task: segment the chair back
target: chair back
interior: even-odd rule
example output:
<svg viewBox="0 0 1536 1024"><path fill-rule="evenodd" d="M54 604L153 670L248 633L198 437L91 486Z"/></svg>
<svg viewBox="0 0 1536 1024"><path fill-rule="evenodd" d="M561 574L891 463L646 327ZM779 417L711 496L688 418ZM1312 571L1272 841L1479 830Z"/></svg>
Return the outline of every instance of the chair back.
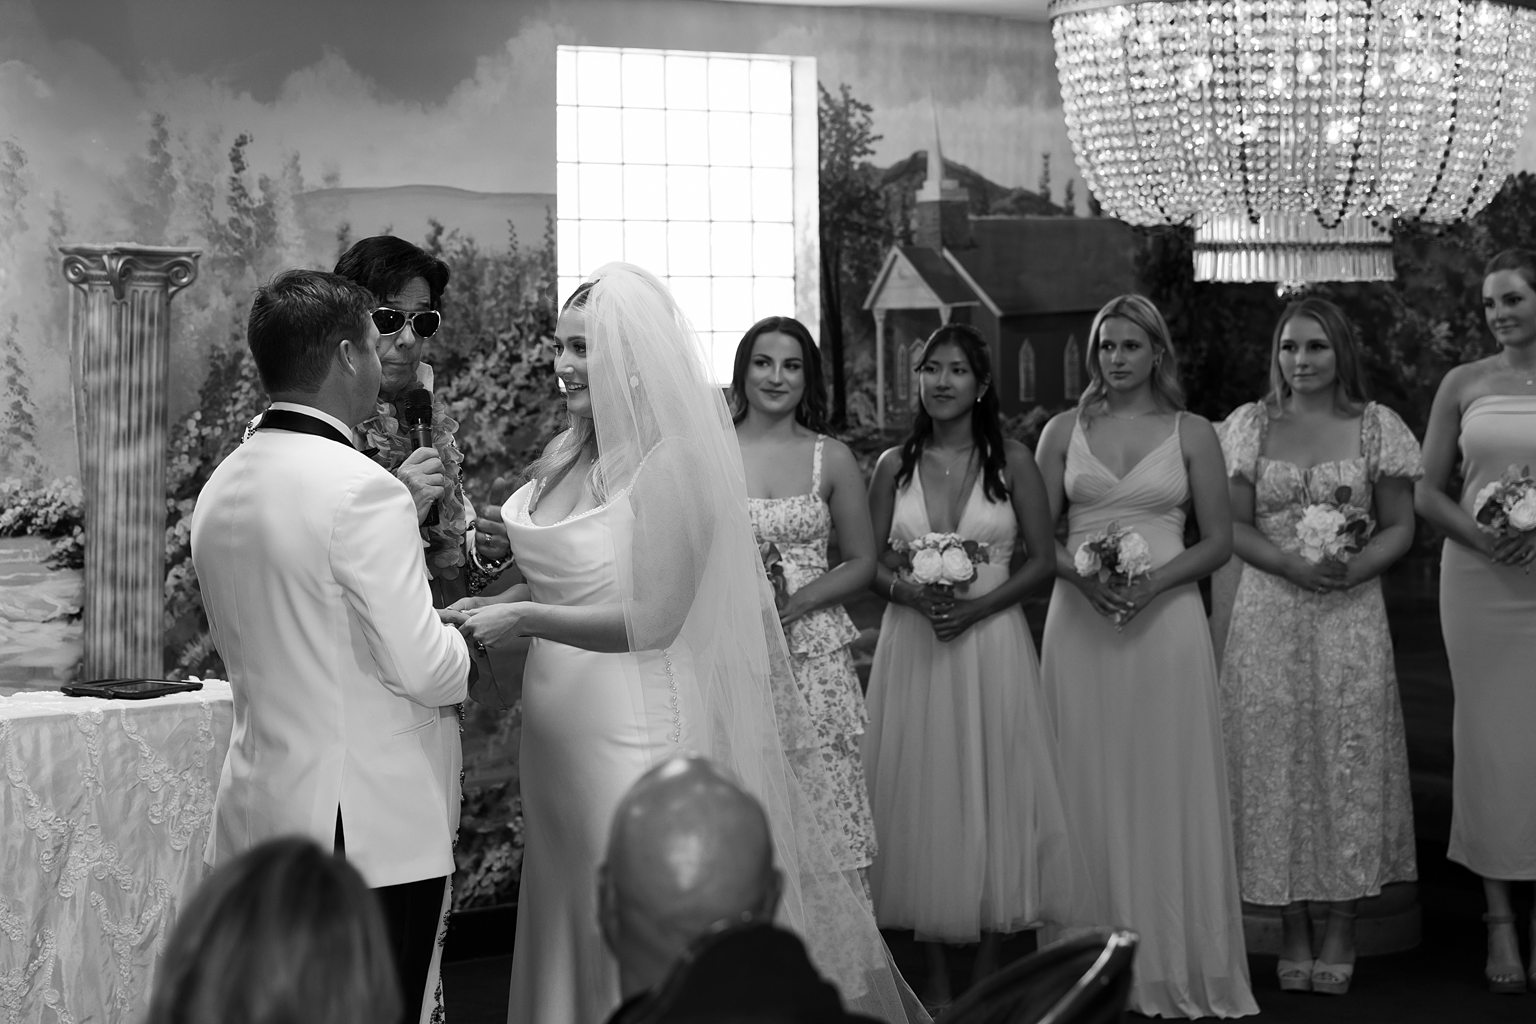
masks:
<svg viewBox="0 0 1536 1024"><path fill-rule="evenodd" d="M1095 932L1055 943L1012 964L971 988L942 1015L941 1024L1111 1024L1121 1021L1129 997L1137 935L1128 929Z"/></svg>

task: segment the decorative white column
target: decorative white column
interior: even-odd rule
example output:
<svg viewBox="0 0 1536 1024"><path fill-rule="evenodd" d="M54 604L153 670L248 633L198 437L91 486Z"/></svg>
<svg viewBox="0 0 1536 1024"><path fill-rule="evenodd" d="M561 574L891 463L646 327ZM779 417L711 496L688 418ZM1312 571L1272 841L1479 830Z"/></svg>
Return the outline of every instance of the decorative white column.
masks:
<svg viewBox="0 0 1536 1024"><path fill-rule="evenodd" d="M158 678L163 674L167 400L169 349L169 307L171 296L196 280L200 250L123 244L61 246L63 275L75 288L71 297L71 383L85 504L84 678Z"/></svg>

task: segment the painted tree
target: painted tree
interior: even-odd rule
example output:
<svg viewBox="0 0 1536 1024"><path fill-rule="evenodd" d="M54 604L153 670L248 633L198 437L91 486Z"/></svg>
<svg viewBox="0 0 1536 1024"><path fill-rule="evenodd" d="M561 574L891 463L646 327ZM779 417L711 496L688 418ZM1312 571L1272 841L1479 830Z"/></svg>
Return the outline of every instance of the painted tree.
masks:
<svg viewBox="0 0 1536 1024"><path fill-rule="evenodd" d="M21 324L16 312L10 312L0 323L0 435L6 438L3 463L8 474L30 483L38 482L42 468L37 452L37 433L30 378L20 344ZM19 144L7 138L0 146L0 301L11 311L18 305L23 288L21 282L11 279L16 270L16 240L26 233L25 204L31 188L26 154Z"/></svg>
<svg viewBox="0 0 1536 1024"><path fill-rule="evenodd" d="M556 319L555 226L552 213L547 214L544 236L537 247L524 247L510 221L505 248L500 252L486 250L457 230L444 231L433 221L423 245L449 263L451 279L444 297L444 328L429 346L425 357L434 365L439 389L460 424L458 438L465 455L464 472L468 493L475 503L504 500L512 482L558 430L563 412L559 403L551 400L554 386L550 347Z"/></svg>
<svg viewBox="0 0 1536 1024"><path fill-rule="evenodd" d="M821 345L831 384L831 420L838 429L847 423L847 341L856 318L862 313L862 290L871 283L883 252L886 231L879 170L868 160L881 136L873 132L872 107L854 98L849 85L843 83L835 96L824 86L819 86L820 201Z"/></svg>
<svg viewBox="0 0 1536 1024"><path fill-rule="evenodd" d="M151 115L150 132L143 151L132 155L124 172L115 184L119 207L128 219L130 236L137 243L154 245L171 243L171 220L176 204L178 179L172 152L172 140L166 115L161 111Z"/></svg>
<svg viewBox="0 0 1536 1024"><path fill-rule="evenodd" d="M0 328L0 437L7 439L4 447L6 466L9 473L30 483L39 483L43 475L43 467L38 456L37 433L30 379L20 345L19 317L12 313Z"/></svg>

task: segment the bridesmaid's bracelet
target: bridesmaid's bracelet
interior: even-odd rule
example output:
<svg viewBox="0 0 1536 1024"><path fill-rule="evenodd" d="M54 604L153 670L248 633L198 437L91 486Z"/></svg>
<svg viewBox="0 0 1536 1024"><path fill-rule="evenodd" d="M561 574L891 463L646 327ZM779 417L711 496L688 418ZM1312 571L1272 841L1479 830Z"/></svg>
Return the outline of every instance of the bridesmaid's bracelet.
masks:
<svg viewBox="0 0 1536 1024"><path fill-rule="evenodd" d="M896 602L895 589L898 582L898 579L893 575L888 587L888 600L892 602Z"/></svg>

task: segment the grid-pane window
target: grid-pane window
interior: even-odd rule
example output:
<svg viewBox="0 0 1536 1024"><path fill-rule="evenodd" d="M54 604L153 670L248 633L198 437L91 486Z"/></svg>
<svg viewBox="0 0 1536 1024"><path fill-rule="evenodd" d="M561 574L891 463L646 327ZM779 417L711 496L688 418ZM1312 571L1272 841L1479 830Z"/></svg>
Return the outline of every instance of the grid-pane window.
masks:
<svg viewBox="0 0 1536 1024"><path fill-rule="evenodd" d="M605 262L626 259L666 280L710 352L717 377L728 382L735 346L750 324L768 315L797 315L815 330L815 92L796 87L796 64L809 68L809 59L774 56L562 46L557 50L557 232L559 288L562 297Z"/></svg>

